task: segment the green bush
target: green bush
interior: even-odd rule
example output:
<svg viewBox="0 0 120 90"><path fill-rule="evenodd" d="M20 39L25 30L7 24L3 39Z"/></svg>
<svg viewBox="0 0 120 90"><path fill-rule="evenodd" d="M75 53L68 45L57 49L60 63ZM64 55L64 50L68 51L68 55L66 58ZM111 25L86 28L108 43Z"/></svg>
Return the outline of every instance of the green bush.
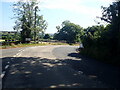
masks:
<svg viewBox="0 0 120 90"><path fill-rule="evenodd" d="M85 55L98 60L109 63L120 65L120 55L119 57L120 48L116 46L118 45L117 44L113 42L116 41L113 39L115 39L112 35L111 30L110 32L111 27L108 28L108 26L104 28L102 28L104 30L100 30L102 29L100 28L101 26L98 27L98 26L93 26L95 28L96 27L96 29L94 32L90 32L94 30L92 30L91 31L89 26L89 28L86 29L87 31L87 33L85 30L85 32L84 36L81 37L82 41L84 48L85 49L80 50L81 54ZM99 31L98 30L100 31L103 31L97 35L100 37L95 36L95 33ZM92 26L91 28L91 29L93 29ZM87 29L90 29L88 31Z"/></svg>

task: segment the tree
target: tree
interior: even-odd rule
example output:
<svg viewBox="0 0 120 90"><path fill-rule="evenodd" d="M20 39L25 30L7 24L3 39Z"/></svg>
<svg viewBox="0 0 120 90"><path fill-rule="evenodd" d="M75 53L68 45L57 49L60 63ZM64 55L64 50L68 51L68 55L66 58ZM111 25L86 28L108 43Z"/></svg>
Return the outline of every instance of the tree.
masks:
<svg viewBox="0 0 120 90"><path fill-rule="evenodd" d="M69 24L70 23L72 23L68 20L66 20L62 22L61 26L63 27Z"/></svg>
<svg viewBox="0 0 120 90"><path fill-rule="evenodd" d="M61 31L60 30L60 26L56 26L56 28L58 31L57 32Z"/></svg>
<svg viewBox="0 0 120 90"><path fill-rule="evenodd" d="M111 25L108 32L109 34L109 38L110 36L109 41L111 43L112 40L112 44L109 45L111 45L111 50L110 50L112 55L119 55L120 51L120 46L119 48L120 44L120 1L118 0L117 1L112 3L109 7L102 7L103 11L101 19L102 20L109 23Z"/></svg>
<svg viewBox="0 0 120 90"><path fill-rule="evenodd" d="M82 29L82 27L80 27L80 26L70 22L71 21L66 20L68 21L61 22L63 23L61 24L62 28L59 30L58 31L54 36L54 39L60 40L64 40L68 42L69 43L73 43L81 41L80 40L81 33Z"/></svg>
<svg viewBox="0 0 120 90"><path fill-rule="evenodd" d="M44 39L50 39L50 35L49 34L45 34Z"/></svg>
<svg viewBox="0 0 120 90"><path fill-rule="evenodd" d="M95 47L95 45L97 45L97 43L99 42L99 40L100 39L103 32L105 32L105 29L103 25L98 26L97 24L96 26L92 26L85 29L84 29L82 36L81 36L81 40L85 48ZM96 47L97 47L97 46Z"/></svg>
<svg viewBox="0 0 120 90"><path fill-rule="evenodd" d="M30 0L26 2L22 1L20 1L14 4L13 5L14 9L13 9L16 21L15 22L16 26L14 26L14 29L17 30L21 30L21 40L23 43L26 42L26 38L34 38L35 42L36 40L37 33L42 32L47 28L47 23L44 19L43 21L43 16L38 15L37 12L40 11L38 6L36 5L39 3L35 2L38 0Z"/></svg>
<svg viewBox="0 0 120 90"><path fill-rule="evenodd" d="M109 24L105 27L101 26L95 26L89 27L85 29L84 28L84 33L81 38L82 40L82 44L83 42L84 49L81 50L81 53L91 57L97 59L104 61L108 61L107 62L116 64L120 65L120 55L119 57L120 51L120 1L116 1L118 2L114 2L108 7L102 7L103 11L102 13L102 17L98 17L102 20L108 23Z"/></svg>

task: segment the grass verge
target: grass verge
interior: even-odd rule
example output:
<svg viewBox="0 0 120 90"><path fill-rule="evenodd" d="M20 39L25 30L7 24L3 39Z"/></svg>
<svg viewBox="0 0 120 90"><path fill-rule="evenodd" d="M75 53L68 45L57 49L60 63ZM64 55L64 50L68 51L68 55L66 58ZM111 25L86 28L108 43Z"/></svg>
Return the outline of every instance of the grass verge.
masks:
<svg viewBox="0 0 120 90"><path fill-rule="evenodd" d="M15 45L13 42L11 45L2 45L1 44L0 49L5 49L14 48L25 47L38 46L52 45L70 45L66 43L59 43L61 42L56 43L46 42L41 42L39 43L31 43L19 44ZM72 44L72 46L78 46L80 44Z"/></svg>

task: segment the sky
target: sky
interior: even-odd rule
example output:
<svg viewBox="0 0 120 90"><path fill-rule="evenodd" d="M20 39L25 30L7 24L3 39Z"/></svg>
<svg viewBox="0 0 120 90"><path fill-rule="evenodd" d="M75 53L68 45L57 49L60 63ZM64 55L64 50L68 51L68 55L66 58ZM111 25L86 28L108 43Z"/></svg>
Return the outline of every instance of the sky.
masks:
<svg viewBox="0 0 120 90"><path fill-rule="evenodd" d="M95 21L99 20L95 17L97 16L101 16L102 11L101 6L109 7L108 6L114 1L110 0L39 0L39 5L38 5L40 9L39 15L43 15L44 19L47 21L48 25L48 27L45 32L48 33L53 33L57 32L56 26L61 25L63 21L68 20L73 23L77 24L84 28L87 28L88 26L97 25L97 23ZM17 0L0 0L0 31L13 31L13 27L15 24L14 25L15 20L13 18L12 20L13 14L13 7L12 5L13 3L19 1Z"/></svg>

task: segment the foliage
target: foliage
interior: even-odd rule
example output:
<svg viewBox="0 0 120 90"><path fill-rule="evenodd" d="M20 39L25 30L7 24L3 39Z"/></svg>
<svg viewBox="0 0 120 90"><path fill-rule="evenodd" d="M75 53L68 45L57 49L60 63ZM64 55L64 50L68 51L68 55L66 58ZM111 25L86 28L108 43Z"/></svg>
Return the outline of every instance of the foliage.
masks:
<svg viewBox="0 0 120 90"><path fill-rule="evenodd" d="M16 32L11 32L13 33L7 32L6 33L2 33L1 37L2 35L2 39L6 40L6 41L10 40L11 41L20 40L20 34Z"/></svg>
<svg viewBox="0 0 120 90"><path fill-rule="evenodd" d="M84 33L82 37L81 37L84 48L84 49L81 50L81 53L92 57L97 59L102 60L106 62L115 63L120 65L120 1L116 2L112 2L114 3L108 7L102 7L103 10L102 17L100 17L100 19L108 23L109 24L105 27L101 26L95 26L89 27L86 29L84 29Z"/></svg>
<svg viewBox="0 0 120 90"><path fill-rule="evenodd" d="M82 42L85 47L89 47L96 44L97 40L99 40L101 38L101 34L104 32L105 32L104 26L100 25L102 26L95 26L89 27L85 29L84 30L84 34L81 36Z"/></svg>
<svg viewBox="0 0 120 90"><path fill-rule="evenodd" d="M38 6L36 5L38 4L36 0L30 0L26 2L22 1L20 1L14 4L13 3L14 11L13 9L15 17L14 18L16 19L14 29L18 31L19 30L21 30L21 41L24 42L26 41L26 38L34 38L32 39L36 40L39 32L44 32L44 31L47 27L47 22L44 20L42 14L41 16L36 13L39 11L40 11Z"/></svg>
<svg viewBox="0 0 120 90"><path fill-rule="evenodd" d="M46 39L50 39L51 38L49 34L44 34L46 35L42 38Z"/></svg>
<svg viewBox="0 0 120 90"><path fill-rule="evenodd" d="M81 31L84 29L78 25L75 24L70 22L71 21L64 21L64 23L63 21L61 25L62 27L61 29L60 26L56 26L56 27L58 30L58 32L54 34L54 39L60 40L64 40L68 42L68 43L72 43L79 42L80 41Z"/></svg>

